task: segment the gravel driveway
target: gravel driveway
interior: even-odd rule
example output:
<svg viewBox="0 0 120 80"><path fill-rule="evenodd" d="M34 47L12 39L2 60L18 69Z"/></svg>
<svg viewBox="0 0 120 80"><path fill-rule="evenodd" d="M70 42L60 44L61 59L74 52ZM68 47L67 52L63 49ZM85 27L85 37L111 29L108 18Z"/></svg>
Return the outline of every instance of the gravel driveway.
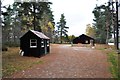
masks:
<svg viewBox="0 0 120 80"><path fill-rule="evenodd" d="M16 73L10 77L15 78L110 78L111 76L110 71L109 73L109 68L107 60L107 55L98 50L92 49L93 48L79 47L72 47L69 45L61 45L55 44L51 46L51 50L50 54L47 55L39 58L45 62L42 64L35 65L35 66L26 70L21 71L21 72Z"/></svg>

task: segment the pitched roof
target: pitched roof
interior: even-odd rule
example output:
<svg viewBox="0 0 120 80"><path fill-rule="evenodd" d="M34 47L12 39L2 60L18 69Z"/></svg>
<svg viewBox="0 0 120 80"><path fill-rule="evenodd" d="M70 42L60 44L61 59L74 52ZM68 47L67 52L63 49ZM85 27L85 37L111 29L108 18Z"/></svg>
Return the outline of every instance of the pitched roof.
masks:
<svg viewBox="0 0 120 80"><path fill-rule="evenodd" d="M41 32L36 31L32 30L29 30L37 36L43 39L51 39L45 35Z"/></svg>
<svg viewBox="0 0 120 80"><path fill-rule="evenodd" d="M79 38L80 38L84 36L87 37L91 39L95 39L91 37L84 34L80 35Z"/></svg>

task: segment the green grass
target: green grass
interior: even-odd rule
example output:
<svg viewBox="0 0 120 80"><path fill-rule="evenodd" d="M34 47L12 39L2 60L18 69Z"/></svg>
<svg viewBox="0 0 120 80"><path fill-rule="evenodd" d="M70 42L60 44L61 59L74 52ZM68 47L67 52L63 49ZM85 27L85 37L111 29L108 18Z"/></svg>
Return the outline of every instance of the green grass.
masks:
<svg viewBox="0 0 120 80"><path fill-rule="evenodd" d="M0 69L2 69L2 55L0 51ZM2 78L2 70L0 70L0 78Z"/></svg>
<svg viewBox="0 0 120 80"><path fill-rule="evenodd" d="M120 80L120 54L118 54L118 76L119 80Z"/></svg>
<svg viewBox="0 0 120 80"><path fill-rule="evenodd" d="M108 61L110 62L111 66L110 67L110 71L113 77L114 78L118 78L118 54L114 51L110 52L108 54Z"/></svg>
<svg viewBox="0 0 120 80"><path fill-rule="evenodd" d="M12 48L9 48L9 50L5 52L1 53L3 54L2 57L2 77L7 77L12 75L13 73L21 71L26 69L29 68L33 67L35 65L39 64L43 64L44 63L40 58L30 57L24 57L19 55L19 46L18 48L16 47Z"/></svg>

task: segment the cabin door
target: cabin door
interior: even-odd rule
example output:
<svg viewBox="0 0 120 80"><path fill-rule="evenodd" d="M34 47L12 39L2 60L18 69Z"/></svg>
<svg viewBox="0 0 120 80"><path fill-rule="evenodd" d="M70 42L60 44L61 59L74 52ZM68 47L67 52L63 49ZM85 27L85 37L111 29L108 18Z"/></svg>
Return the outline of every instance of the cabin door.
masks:
<svg viewBox="0 0 120 80"><path fill-rule="evenodd" d="M45 47L44 45L45 49L44 47L45 51L45 54L47 54L47 41L45 39Z"/></svg>

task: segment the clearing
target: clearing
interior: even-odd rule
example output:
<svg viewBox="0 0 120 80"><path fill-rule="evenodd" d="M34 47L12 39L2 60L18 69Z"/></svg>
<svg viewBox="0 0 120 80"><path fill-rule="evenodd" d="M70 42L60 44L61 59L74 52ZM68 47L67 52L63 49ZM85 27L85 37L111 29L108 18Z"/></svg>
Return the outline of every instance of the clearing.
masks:
<svg viewBox="0 0 120 80"><path fill-rule="evenodd" d="M40 58L38 59L45 62L41 64L37 64L32 67L29 68L15 73L11 76L8 77L10 78L111 78L112 76L109 70L109 64L107 60L107 54L102 52L102 51L94 49L87 47L71 47L71 45L67 45L63 44L63 45L56 44L52 44L51 46L51 50L50 54L47 55Z"/></svg>

